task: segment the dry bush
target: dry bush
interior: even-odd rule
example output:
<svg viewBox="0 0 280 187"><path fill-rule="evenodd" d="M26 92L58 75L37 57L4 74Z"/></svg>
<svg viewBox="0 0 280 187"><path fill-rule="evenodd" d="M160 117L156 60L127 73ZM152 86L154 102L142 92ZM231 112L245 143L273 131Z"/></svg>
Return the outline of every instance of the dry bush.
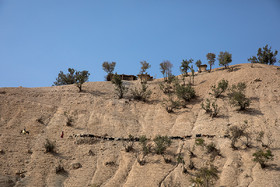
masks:
<svg viewBox="0 0 280 187"><path fill-rule="evenodd" d="M172 142L171 139L166 136L163 136L157 135L156 138L153 139L153 142L154 140L156 146L155 149L156 154L164 154L164 153L167 148L168 147L170 146Z"/></svg>
<svg viewBox="0 0 280 187"><path fill-rule="evenodd" d="M149 88L148 87L146 82L142 82L141 84L141 88L139 89L135 88L134 90L131 90L131 92L133 96L134 99L137 100L145 102L148 100L146 99L149 99L152 93L152 91L147 89Z"/></svg>
<svg viewBox="0 0 280 187"><path fill-rule="evenodd" d="M55 149L56 147L55 142L49 141L51 140L46 139L46 143L44 145L46 154L47 153L56 153Z"/></svg>
<svg viewBox="0 0 280 187"><path fill-rule="evenodd" d="M267 167L267 163L269 160L273 160L274 155L272 154L271 150L267 149L269 150L263 151L265 150L260 150L256 151L253 155L254 158L253 161L258 163L262 166L260 167L263 168Z"/></svg>

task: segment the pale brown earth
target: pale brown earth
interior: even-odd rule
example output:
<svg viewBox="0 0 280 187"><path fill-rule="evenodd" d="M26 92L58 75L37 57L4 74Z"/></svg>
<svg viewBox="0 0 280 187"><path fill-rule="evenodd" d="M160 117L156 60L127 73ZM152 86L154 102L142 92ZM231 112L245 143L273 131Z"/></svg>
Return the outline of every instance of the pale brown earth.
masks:
<svg viewBox="0 0 280 187"><path fill-rule="evenodd" d="M160 79L149 82L149 88L153 93L148 103L131 100L131 94L127 94L124 99L117 99L114 93L114 88L111 82L89 82L84 84L83 88L84 92L79 93L78 88L73 85L41 88L0 88L0 186L28 186L32 187L51 186L72 186L76 187L95 186L145 186L149 187L158 186L191 186L190 179L196 171L188 168L190 157L187 149L193 147L196 133L216 135L213 139L204 137L206 143L214 142L221 151L222 156L217 156L213 162L219 171L219 178L213 186L221 186L280 187L280 71L279 67L257 64L252 69L250 64L232 65L234 72L229 72L223 68L215 69L210 73L201 73L195 76L195 90L198 97L189 103L186 108L176 110L175 113L167 113L161 101L166 97L159 88ZM166 164L163 157L152 152L145 157L146 164L142 166L137 162L137 155L142 151L139 142L134 143L134 152L125 152L123 142L76 137L72 134L91 134L119 138L123 137L127 138L130 134L137 137L144 135L152 139L157 135L180 136L192 135L192 139L173 140L165 155L173 161ZM237 111L236 107L230 106L227 95L225 92L222 98L217 99L217 103L220 108L219 118L211 118L201 107L201 102L205 99L210 97L211 86L223 79L228 80L230 85L242 82L247 83L246 95L252 101L248 110L244 112ZM236 125L241 127L246 119L248 123L248 130L251 134L253 144L253 148L246 149L241 143L238 150L233 150L230 146L230 138L223 138L230 126ZM261 131L265 132L265 142L268 136L275 141L270 146L275 159L269 162L269 167L261 169L260 165L252 161L252 155L260 146L256 141L256 134ZM198 155L193 160L195 167L199 168L209 165L209 155L200 147L196 146L194 152ZM57 154L45 153L44 145L47 139L55 141ZM182 164L176 164L176 154L182 153L188 173L182 173ZM59 164L65 168L65 173L56 174L55 169ZM73 126L66 126L67 115L73 117ZM139 85L139 81L125 82L130 88ZM75 170L72 165L78 162L83 166ZM20 130L25 129L29 131L29 135L20 134ZM61 130L65 133L64 138L60 138ZM41 117L41 123L37 122ZM93 154L89 153L90 149Z"/></svg>

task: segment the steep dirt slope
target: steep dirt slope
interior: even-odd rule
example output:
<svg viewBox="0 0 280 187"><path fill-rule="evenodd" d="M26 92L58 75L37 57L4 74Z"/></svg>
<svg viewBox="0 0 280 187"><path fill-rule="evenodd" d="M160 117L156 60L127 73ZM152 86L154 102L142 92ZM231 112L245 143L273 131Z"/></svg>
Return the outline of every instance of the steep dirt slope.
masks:
<svg viewBox="0 0 280 187"><path fill-rule="evenodd" d="M161 101L166 98L159 87L160 79L149 82L149 88L153 93L148 103L138 102L131 99L131 94L127 94L124 99L117 99L114 93L114 86L109 82L90 82L83 85L84 92L79 93L74 85L43 88L0 88L0 186L135 186L187 186L191 185L190 179L196 171L188 168L190 158L188 150L194 146L196 134L216 135L212 138L203 137L206 143L214 142L221 151L221 156L216 157L213 163L219 169L219 177L214 186L280 186L280 180L280 84L280 71L278 67L258 64L251 68L251 64L232 65L232 72L219 68L210 73L200 73L195 76L194 87L198 97L190 102L186 108L179 109L172 113L167 113ZM251 100L251 104L248 110L244 112L237 111L235 107L230 106L226 93L216 101L220 109L219 118L211 118L201 107L201 102L205 99L210 97L211 86L223 79L228 80L230 85L244 81L247 85L246 94ZM166 163L163 157L152 152L145 157L146 165L140 165L137 161L137 156L141 151L141 145L136 141L133 152L125 152L123 144L128 143L115 140L105 140L100 138L78 137L72 136L76 134L90 134L118 138L127 138L130 134L136 137L144 135L151 139L157 135L178 136L182 137L192 135L192 137L173 141L165 156L170 159L172 163ZM275 157L267 169L261 169L260 165L252 161L252 155L259 145L255 140L259 131L265 131L264 141L268 141L267 135L274 140L270 147ZM254 148L246 149L242 145L237 151L230 148L230 138L224 138L230 126L242 126L245 120L249 121L247 130L251 135ZM198 156L191 159L197 169L209 165L209 157L204 148L196 146L194 153ZM57 154L45 153L44 145L47 139L55 142ZM183 164L177 164L176 157L180 152L183 156L188 173L183 173ZM66 172L56 174L56 169L59 165L63 166ZM131 88L139 85L138 81L124 83ZM69 117L73 118L72 126L66 126ZM25 128L31 133L24 135L19 132ZM64 131L64 138L60 138L61 131ZM79 162L82 167L76 167ZM154 144L150 140L148 144Z"/></svg>

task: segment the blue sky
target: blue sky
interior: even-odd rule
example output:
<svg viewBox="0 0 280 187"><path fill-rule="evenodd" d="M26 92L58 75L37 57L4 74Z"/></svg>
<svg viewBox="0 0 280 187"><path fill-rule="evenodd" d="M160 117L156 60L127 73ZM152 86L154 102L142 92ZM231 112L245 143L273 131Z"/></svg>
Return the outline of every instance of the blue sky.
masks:
<svg viewBox="0 0 280 187"><path fill-rule="evenodd" d="M274 50L280 50L280 0L185 0L60 0L0 0L0 62L1 66L0 81L0 87L43 87L52 85L60 71L66 72L69 67L79 70L88 70L91 74L89 81L103 81L106 74L102 69L102 62L107 61L113 61L117 62L115 71L121 74L137 74L140 70L140 61L146 60L152 66L148 71L153 77L162 78L158 64L165 60L169 60L174 66L172 72L176 75L180 74L179 67L182 60L191 58L207 63L206 54L210 52L217 54L221 51L228 51L232 54L233 64L246 63L249 57L256 54L259 47L263 47L267 44ZM219 66L216 60L214 68ZM276 59L280 59L279 53Z"/></svg>

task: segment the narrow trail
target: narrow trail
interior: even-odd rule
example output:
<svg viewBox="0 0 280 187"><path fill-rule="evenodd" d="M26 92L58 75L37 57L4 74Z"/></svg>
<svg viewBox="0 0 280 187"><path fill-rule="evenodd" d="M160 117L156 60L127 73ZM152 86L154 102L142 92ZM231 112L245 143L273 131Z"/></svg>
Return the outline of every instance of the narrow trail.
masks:
<svg viewBox="0 0 280 187"><path fill-rule="evenodd" d="M174 168L171 169L164 177L161 181L160 181L158 186L161 187L162 184L169 175L179 166L179 163L177 163ZM184 141L183 143L180 147L179 153L177 154L181 154L182 149L184 145Z"/></svg>

